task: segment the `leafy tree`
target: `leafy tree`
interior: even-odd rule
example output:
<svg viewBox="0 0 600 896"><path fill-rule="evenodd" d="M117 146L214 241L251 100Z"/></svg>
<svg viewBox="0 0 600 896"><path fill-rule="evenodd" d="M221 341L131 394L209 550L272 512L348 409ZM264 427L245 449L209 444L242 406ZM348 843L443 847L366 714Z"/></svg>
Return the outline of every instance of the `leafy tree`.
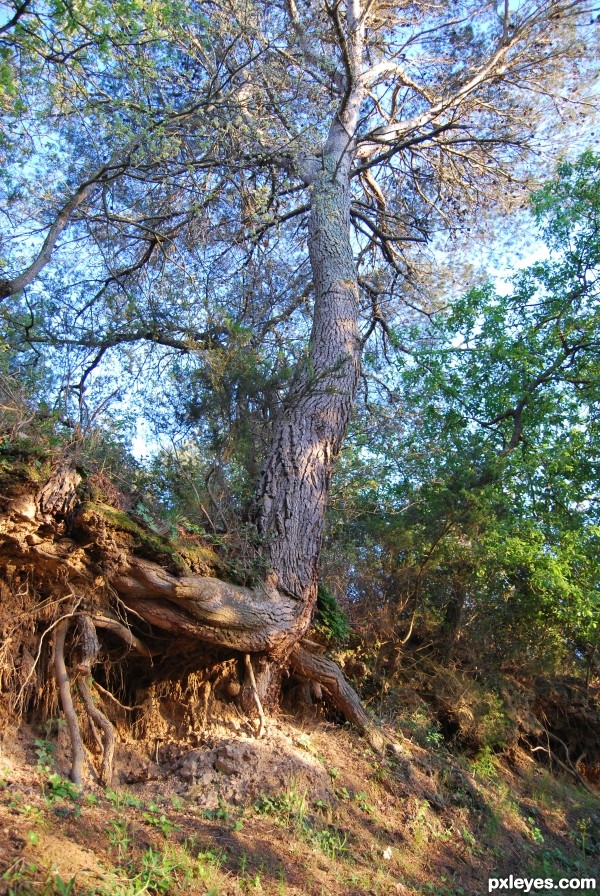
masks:
<svg viewBox="0 0 600 896"><path fill-rule="evenodd" d="M108 5L81 0L68 4L31 1L18 4L4 26L5 180L10 229L5 239L5 275L1 286L7 334L31 353L48 344L66 361L60 386L66 412L91 419L89 395L104 375L123 380L150 358L159 377L170 351L183 354L182 369L205 375L222 352L244 343L249 358L278 343L284 368L294 368L288 388L268 414L254 513L267 570L262 587L241 591L217 580L176 579L135 558L109 581L130 608L154 625L267 658L256 666L259 693L268 695L286 656L302 674L321 678L348 713L368 728L368 721L335 672L298 645L313 614L329 480L354 409L365 339L390 328L388 320L404 300L412 273L411 251L439 225L495 201L513 184L549 100L562 105L564 66L579 62L589 16L588 4L574 0L534 0L498 6L476 0L457 0L448 4L335 2L220 3L207 9L194 3L144 5L136 1ZM274 364L271 360L257 393L264 402ZM119 346L119 368L101 367ZM285 346L286 332L306 338L298 345Z"/></svg>
<svg viewBox="0 0 600 896"><path fill-rule="evenodd" d="M430 628L437 625L439 648L447 655L462 631L478 657L550 664L592 662L598 645L599 583L595 558L598 545L598 385L598 273L600 261L600 157L587 151L575 163L560 163L557 178L532 195L532 213L548 249L546 257L513 275L512 288L500 291L490 283L472 290L403 343L393 388L410 432L398 428L398 414L382 422L381 432L370 439L368 456L359 444L340 471L348 480L337 485L346 502L333 511L351 520L345 536L364 546L360 566L351 566L357 580L346 586L366 612L374 595L380 612L390 606L398 637L409 636L415 614ZM390 396L384 412L390 417Z"/></svg>

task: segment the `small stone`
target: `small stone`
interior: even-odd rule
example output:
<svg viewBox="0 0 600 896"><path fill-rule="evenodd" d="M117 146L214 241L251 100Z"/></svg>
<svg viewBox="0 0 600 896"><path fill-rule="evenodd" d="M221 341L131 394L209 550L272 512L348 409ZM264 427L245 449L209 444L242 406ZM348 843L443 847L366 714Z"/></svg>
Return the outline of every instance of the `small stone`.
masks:
<svg viewBox="0 0 600 896"><path fill-rule="evenodd" d="M241 690L241 686L239 682L232 679L227 684L225 688L225 692L230 698L234 698L239 695Z"/></svg>
<svg viewBox="0 0 600 896"><path fill-rule="evenodd" d="M225 755L218 755L214 762L214 767L217 771L227 775L233 775L239 773L236 761Z"/></svg>

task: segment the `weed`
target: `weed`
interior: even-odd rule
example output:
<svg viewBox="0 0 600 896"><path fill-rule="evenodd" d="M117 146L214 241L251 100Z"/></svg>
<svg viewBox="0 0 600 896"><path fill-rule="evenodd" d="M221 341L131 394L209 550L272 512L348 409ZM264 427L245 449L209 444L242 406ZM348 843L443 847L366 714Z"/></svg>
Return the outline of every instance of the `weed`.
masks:
<svg viewBox="0 0 600 896"><path fill-rule="evenodd" d="M475 776L481 779L494 779L498 777L497 760L490 746L486 744L479 752L475 758L471 763L471 768Z"/></svg>
<svg viewBox="0 0 600 896"><path fill-rule="evenodd" d="M138 876L140 882L146 890L167 894L172 893L175 884L181 883L181 875L185 876L185 867L181 860L173 852L159 853L150 848L142 856L140 872Z"/></svg>
<svg viewBox="0 0 600 896"><path fill-rule="evenodd" d="M159 829L165 837L174 831L179 829L180 826L167 817L164 813L158 814L159 808L154 802L149 804L149 811L144 812L143 815L144 820L149 824Z"/></svg>
<svg viewBox="0 0 600 896"><path fill-rule="evenodd" d="M544 843L544 837L537 823L537 820L531 814L526 820L529 830L529 835L535 843L540 845Z"/></svg>
<svg viewBox="0 0 600 896"><path fill-rule="evenodd" d="M56 896L69 896L73 893L76 879L74 875L69 881L65 881L58 875L53 875L52 886L53 884L53 893Z"/></svg>
<svg viewBox="0 0 600 896"><path fill-rule="evenodd" d="M108 838L111 845L117 852L119 861L123 861L128 851L131 841L126 820L122 818L111 819L108 826Z"/></svg>
<svg viewBox="0 0 600 896"><path fill-rule="evenodd" d="M52 773L47 780L45 790L45 803L48 808L52 808L55 814L61 817L67 817L71 816L78 817L81 815L81 810L78 804L81 798L81 794L75 785L63 778L58 773Z"/></svg>
<svg viewBox="0 0 600 896"><path fill-rule="evenodd" d="M308 818L308 811L309 807L305 793L298 790L296 782L292 782L284 794L263 796L255 805L256 813L273 816L283 826L291 830L298 836L320 849L328 856L333 859L347 851L346 846L347 836L334 828L324 828L320 830L314 830ZM320 809L324 807L328 808L323 801L317 801L316 807Z"/></svg>
<svg viewBox="0 0 600 896"><path fill-rule="evenodd" d="M425 740L427 745L434 749L440 749L444 743L444 736L437 723L428 727L425 733Z"/></svg>
<svg viewBox="0 0 600 896"><path fill-rule="evenodd" d="M572 841L581 851L584 856L596 853L600 853L600 837L597 833L597 823L588 817L580 819L577 823L577 829L571 832L570 837Z"/></svg>
<svg viewBox="0 0 600 896"><path fill-rule="evenodd" d="M19 814L30 818L32 822L41 822L43 819L43 812L37 807L33 806L29 804L24 804L26 805L16 807Z"/></svg>
<svg viewBox="0 0 600 896"><path fill-rule="evenodd" d="M70 800L75 802L79 800L81 795L79 791L75 785L69 781L63 778L59 774L55 773L49 776L47 780L48 789L46 793L46 799L52 802L59 799Z"/></svg>
<svg viewBox="0 0 600 896"><path fill-rule="evenodd" d="M198 853L196 857L199 864L203 866L212 866L218 868L225 862L225 855L220 851L216 851L209 848Z"/></svg>
<svg viewBox="0 0 600 896"><path fill-rule="evenodd" d="M259 814L273 815L283 826L293 829L300 833L309 826L307 821L308 805L306 794L298 789L297 783L293 779L284 793L277 795L264 795L255 805L255 809Z"/></svg>
<svg viewBox="0 0 600 896"><path fill-rule="evenodd" d="M461 828L461 836L464 842L473 850L477 845L477 840L470 831L466 828Z"/></svg>
<svg viewBox="0 0 600 896"><path fill-rule="evenodd" d="M48 774L54 769L54 755L56 748L55 744L47 739L39 738L35 740L35 753L37 757L36 770L39 774Z"/></svg>
<svg viewBox="0 0 600 896"><path fill-rule="evenodd" d="M0 879L7 887L1 891L8 896L72 896L77 878L73 877L66 881L58 874L41 872L35 864L26 864L19 862L4 873Z"/></svg>
<svg viewBox="0 0 600 896"><path fill-rule="evenodd" d="M418 848L422 848L424 844L428 842L432 831L428 816L430 805L427 800L422 800L418 805L414 816L411 822L411 826L414 844Z"/></svg>
<svg viewBox="0 0 600 896"><path fill-rule="evenodd" d="M227 822L229 818L229 809L223 800L219 797L218 806L216 809L206 809L203 813L204 817L210 820L218 820Z"/></svg>
<svg viewBox="0 0 600 896"><path fill-rule="evenodd" d="M326 828L320 831L312 831L310 835L310 841L331 859L334 860L347 851L347 835L336 829L328 829Z"/></svg>
<svg viewBox="0 0 600 896"><path fill-rule="evenodd" d="M133 794L126 792L120 792L116 790L108 789L105 792L105 797L114 807L117 811L125 807L139 808L143 808L143 802Z"/></svg>
<svg viewBox="0 0 600 896"><path fill-rule="evenodd" d="M369 798L367 792L361 791L355 795L354 799L358 805L361 810L365 812L374 817L377 815L374 805L369 802Z"/></svg>

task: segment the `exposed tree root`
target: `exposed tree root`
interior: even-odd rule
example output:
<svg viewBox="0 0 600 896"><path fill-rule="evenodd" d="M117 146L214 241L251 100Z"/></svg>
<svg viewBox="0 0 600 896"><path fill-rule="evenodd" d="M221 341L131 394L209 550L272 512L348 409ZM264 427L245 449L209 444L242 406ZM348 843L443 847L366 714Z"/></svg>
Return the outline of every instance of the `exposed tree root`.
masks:
<svg viewBox="0 0 600 896"><path fill-rule="evenodd" d="M339 666L324 655L310 652L301 642L294 646L290 656L290 663L293 670L302 676L321 685L329 694L335 705L349 722L357 726L377 753L382 755L391 742L368 716L357 694L346 680Z"/></svg>
<svg viewBox="0 0 600 896"><path fill-rule="evenodd" d="M242 652L254 653L263 652L272 655L285 652L308 628L312 606L304 603L288 593L281 592L267 582L252 588L237 585L214 578L196 575L176 576L156 563L130 555L117 571L109 575L110 586L119 594L125 605L157 628Z"/></svg>
<svg viewBox="0 0 600 896"><path fill-rule="evenodd" d="M69 619L60 619L60 621L56 627L54 649L54 658L55 674L62 707L66 719L73 752L70 779L78 786L82 786L82 775L85 753L78 720L73 703L69 678L66 667L64 655L65 638L69 627Z"/></svg>
<svg viewBox="0 0 600 896"><path fill-rule="evenodd" d="M245 665L247 678L251 689L252 694L259 718L257 737L261 738L264 734L266 730L266 719L258 691L250 654L245 654Z"/></svg>
<svg viewBox="0 0 600 896"><path fill-rule="evenodd" d="M91 719L102 731L104 735L103 754L100 773L99 775L100 783L104 786L110 786L112 780L115 740L114 729L111 723L108 719L97 707L94 703L90 687L85 677L78 680L78 686L86 711Z"/></svg>
<svg viewBox="0 0 600 896"><path fill-rule="evenodd" d="M133 650L142 656L151 657L157 655L146 644L133 634L129 628L111 616L105 614L93 616L93 621L96 627L106 629L119 637L128 646Z"/></svg>
<svg viewBox="0 0 600 896"><path fill-rule="evenodd" d="M78 686L86 711L92 722L98 726L104 734L103 755L99 777L102 784L107 787L112 782L112 770L115 740L114 729L110 721L98 708L94 702L88 680L88 675L91 680L91 672L99 651L99 644L94 626L89 616L81 615L78 621L82 656L79 668L84 675L78 679Z"/></svg>
<svg viewBox="0 0 600 896"><path fill-rule="evenodd" d="M264 582L251 589L206 575L186 574L176 563L168 568L138 553L127 528L113 528L101 513L76 507L79 476L65 464L56 468L51 478L27 504L27 514L19 510L3 518L2 529L10 539L10 552L39 579L42 593L52 593L54 583L62 576L66 588L75 583L81 596L78 611L68 613L79 617L80 659L78 687L85 710L103 753L100 775L105 784L110 781L114 735L112 723L95 705L90 680L98 649L96 627L121 640L133 655L151 660L158 653L145 641L159 630L178 645L183 637L201 663L207 659L195 645L205 645L208 654L215 649L231 651L245 660L246 711L257 712L259 737L265 730L265 708L276 702L283 669L290 666L309 681L314 695L324 688L339 711L362 731L377 752L382 753L389 741L364 711L359 698L334 662L311 652L309 644L294 647L309 629L313 600L309 593L304 600L277 584L277 578L269 574ZM55 674L73 748L72 779L80 785L85 754L64 657L68 618L50 624L47 632L56 627ZM155 670L149 670L148 681L174 671L168 646ZM56 527L53 536L47 537L49 527Z"/></svg>

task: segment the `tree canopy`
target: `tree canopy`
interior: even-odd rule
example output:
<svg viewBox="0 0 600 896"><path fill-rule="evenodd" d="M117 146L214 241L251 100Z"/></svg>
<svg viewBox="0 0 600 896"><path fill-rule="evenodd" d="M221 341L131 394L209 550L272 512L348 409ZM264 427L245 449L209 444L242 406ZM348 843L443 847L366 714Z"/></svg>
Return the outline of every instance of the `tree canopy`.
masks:
<svg viewBox="0 0 600 896"><path fill-rule="evenodd" d="M1 317L7 408L19 375L40 416L67 435L69 462L36 497L39 519L54 516L66 539L83 539L87 575L98 566L128 625L246 654L246 685L258 701L275 699L284 665L324 686L340 709L379 741L372 724L337 668L305 640L314 616L328 504L333 524L345 499L344 536L329 535L330 556L350 544L337 566L348 597L395 611L404 638L428 615L439 627L444 652L453 651L467 615L487 650L502 652L496 630L542 619L561 650L592 663L596 642L597 583L591 559L596 532L598 158L589 152L559 167L558 178L534 194L534 213L550 254L516 274L508 291L482 282L456 300L449 282L468 264L468 229L478 217L506 215L524 203L531 186L550 177L542 155L557 155L561 129L571 139L594 112L594 9L584 0L401 2L391 5L368 0L194 3L19 0L0 29L2 244ZM223 575L140 550L112 552L91 526L77 484L88 443L104 439L110 414L152 419L157 432L182 437L156 458L156 479L146 484L173 519L216 541L236 534L241 563ZM114 620L113 630L147 657L152 649ZM81 637L107 619L88 616ZM152 515L141 499L137 515Z"/></svg>

